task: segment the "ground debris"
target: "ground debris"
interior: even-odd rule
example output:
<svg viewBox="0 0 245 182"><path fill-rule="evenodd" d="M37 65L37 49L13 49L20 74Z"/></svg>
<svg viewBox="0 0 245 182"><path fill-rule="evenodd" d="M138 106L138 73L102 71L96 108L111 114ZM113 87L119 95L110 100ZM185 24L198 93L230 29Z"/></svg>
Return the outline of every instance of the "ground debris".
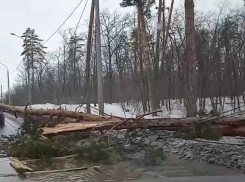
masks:
<svg viewBox="0 0 245 182"><path fill-rule="evenodd" d="M27 166L17 159L15 158L10 158L10 166L14 168L15 169L17 173L21 173L22 174L26 172L30 172L33 171L30 167Z"/></svg>

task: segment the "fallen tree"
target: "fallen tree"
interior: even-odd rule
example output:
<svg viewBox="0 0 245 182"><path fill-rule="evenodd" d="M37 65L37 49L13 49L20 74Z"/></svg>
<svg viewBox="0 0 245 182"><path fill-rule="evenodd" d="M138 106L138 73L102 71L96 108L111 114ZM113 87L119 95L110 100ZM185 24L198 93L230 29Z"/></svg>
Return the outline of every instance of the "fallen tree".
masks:
<svg viewBox="0 0 245 182"><path fill-rule="evenodd" d="M11 106L6 104L0 103L0 108L2 108L6 111L12 113L21 113L25 114L29 116L35 116L34 120L36 120L38 124L40 118L40 123L47 122L44 118L49 117L48 121L54 118L59 121L52 125L47 125L40 124L39 126L43 131L43 135L50 135L67 132L81 131L108 130L132 129L141 128L149 129L152 128L160 128L166 130L170 130L177 131L182 128L191 127L195 125L208 123L212 125L213 128L219 128L222 132L223 135L236 136L245 136L245 118L230 118L216 117L200 118L196 117L190 118L166 118L144 119L144 116L149 115L155 112L161 112L161 110L154 111L152 112L137 116L137 118L125 118L106 116L101 116L79 112L65 110L61 108L57 109L28 109L26 105L26 107ZM61 118L71 118L76 119L76 122L66 123L60 123Z"/></svg>
<svg viewBox="0 0 245 182"><path fill-rule="evenodd" d="M62 109L63 108L55 109L30 109L26 107L12 106L2 103L0 103L0 108L4 109L5 111L16 115L15 113L20 113L29 115L33 115L39 117L43 116L47 116L51 117L48 119L52 119L55 116L59 117L57 118L59 119L63 117L73 118L79 121L100 121L107 120L111 118L110 116L99 116L91 114L88 114L80 112L71 111Z"/></svg>
<svg viewBox="0 0 245 182"><path fill-rule="evenodd" d="M142 128L145 129L151 129L156 128L166 130L177 131L183 128L193 127L198 124L197 118L175 119L161 118L163 119L143 119L139 120L134 118L123 119L125 120L120 119L111 121L97 122L70 123L64 124L59 124L54 127L42 127L43 135L50 135L68 132L83 131L96 131L111 130L132 129ZM214 128L220 129L223 135L232 136L245 136L245 127L244 120L231 118L226 118L221 120L210 123L210 125Z"/></svg>

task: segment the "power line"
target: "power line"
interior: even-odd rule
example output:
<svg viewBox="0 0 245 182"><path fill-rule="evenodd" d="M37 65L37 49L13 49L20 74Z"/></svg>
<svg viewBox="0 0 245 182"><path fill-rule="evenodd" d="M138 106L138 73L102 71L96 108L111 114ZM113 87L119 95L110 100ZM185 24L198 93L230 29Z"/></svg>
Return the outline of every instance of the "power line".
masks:
<svg viewBox="0 0 245 182"><path fill-rule="evenodd" d="M43 43L43 45L47 43L60 29L69 19L74 13L81 4L83 1L84 0L81 0L79 3L71 13L65 20L58 28L47 40Z"/></svg>
<svg viewBox="0 0 245 182"><path fill-rule="evenodd" d="M74 33L75 36L76 34L76 32L77 30L82 17L86 7L88 0L86 2L83 10L80 17L75 30ZM82 104L85 102L86 97L88 89L88 79L87 79L85 87L85 92L83 97ZM92 3L94 3L93 0L92 1Z"/></svg>
<svg viewBox="0 0 245 182"><path fill-rule="evenodd" d="M88 0L87 0L85 4L84 8L82 12L78 22L76 26L76 28L74 33L75 35L77 30L83 15L88 2Z"/></svg>
<svg viewBox="0 0 245 182"><path fill-rule="evenodd" d="M43 43L43 45L47 43L60 29L69 19L74 13L81 4L83 1L84 0L81 0L79 3L71 13L65 20L52 35ZM88 0L87 0L85 6L81 15L78 23L76 27L76 29L74 33L75 33L77 29L82 17L86 7ZM21 65L22 61L18 64L18 65L14 72L10 75L12 75L16 72L20 65Z"/></svg>

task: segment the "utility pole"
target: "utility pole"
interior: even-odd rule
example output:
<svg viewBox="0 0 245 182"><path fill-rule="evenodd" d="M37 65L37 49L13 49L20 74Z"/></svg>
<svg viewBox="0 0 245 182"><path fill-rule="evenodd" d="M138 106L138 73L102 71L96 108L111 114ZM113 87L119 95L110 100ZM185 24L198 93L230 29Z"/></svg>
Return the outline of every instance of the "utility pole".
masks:
<svg viewBox="0 0 245 182"><path fill-rule="evenodd" d="M102 115L104 114L104 109L103 92L103 87L102 72L102 68L101 51L101 45L100 28L100 17L99 0L95 0L96 21L95 21L96 39L96 52L97 70L97 76L98 92L98 96L99 110L99 114Z"/></svg>
<svg viewBox="0 0 245 182"><path fill-rule="evenodd" d="M2 98L2 84L1 86L1 100Z"/></svg>
<svg viewBox="0 0 245 182"><path fill-rule="evenodd" d="M9 75L9 71L7 67L7 72L8 86L8 93L9 91L8 95L8 99L9 105L11 105L10 94L11 94L10 91L10 84Z"/></svg>
<svg viewBox="0 0 245 182"><path fill-rule="evenodd" d="M87 83L86 89L87 89L85 94L87 94L87 100L86 105L87 113L91 113L90 105L91 95L90 76L90 70L91 54L92 34L93 30L94 18L95 0L92 0L90 15L89 25L88 36L87 46L86 65L86 85Z"/></svg>
<svg viewBox="0 0 245 182"><path fill-rule="evenodd" d="M9 105L11 105L10 92L10 85L9 74L9 70L7 66L5 64L1 63L0 64L6 68L7 70L7 77L8 91L8 101Z"/></svg>

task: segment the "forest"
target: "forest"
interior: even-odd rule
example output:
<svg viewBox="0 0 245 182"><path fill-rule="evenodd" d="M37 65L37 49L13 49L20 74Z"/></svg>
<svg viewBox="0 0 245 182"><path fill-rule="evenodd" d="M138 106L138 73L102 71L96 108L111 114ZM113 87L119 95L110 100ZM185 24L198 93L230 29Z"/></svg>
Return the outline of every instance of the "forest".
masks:
<svg viewBox="0 0 245 182"><path fill-rule="evenodd" d="M245 14L244 7L230 10L229 1L220 2L216 11L206 13L195 10L193 0L186 0L183 7L173 8L174 0L170 3L170 7L166 6L165 0L150 1L146 0L121 0L121 9L133 6L134 10L130 12L117 11L111 12L107 9L102 9L100 13L101 33L101 51L103 71L103 91L105 103L138 102L142 104L143 111L153 111L164 105L171 110L171 100L175 99L187 105L188 115L193 116L197 110L195 105L198 99L199 108L205 109L206 98L210 98L214 107L225 102L225 97L229 97L236 104L240 105L245 99L244 91L245 67ZM84 32L78 32L77 27L58 31L63 43L54 51L49 53L34 28L27 28L22 36L23 42L22 63L18 70L18 77L10 92L12 105L26 105L28 98L28 83L31 84L31 96L32 104L38 103L69 104L82 103L86 104L97 103L97 85L95 39L94 14L94 3L89 3L91 7L90 19L87 24L88 30ZM243 100L239 99L242 95Z"/></svg>

